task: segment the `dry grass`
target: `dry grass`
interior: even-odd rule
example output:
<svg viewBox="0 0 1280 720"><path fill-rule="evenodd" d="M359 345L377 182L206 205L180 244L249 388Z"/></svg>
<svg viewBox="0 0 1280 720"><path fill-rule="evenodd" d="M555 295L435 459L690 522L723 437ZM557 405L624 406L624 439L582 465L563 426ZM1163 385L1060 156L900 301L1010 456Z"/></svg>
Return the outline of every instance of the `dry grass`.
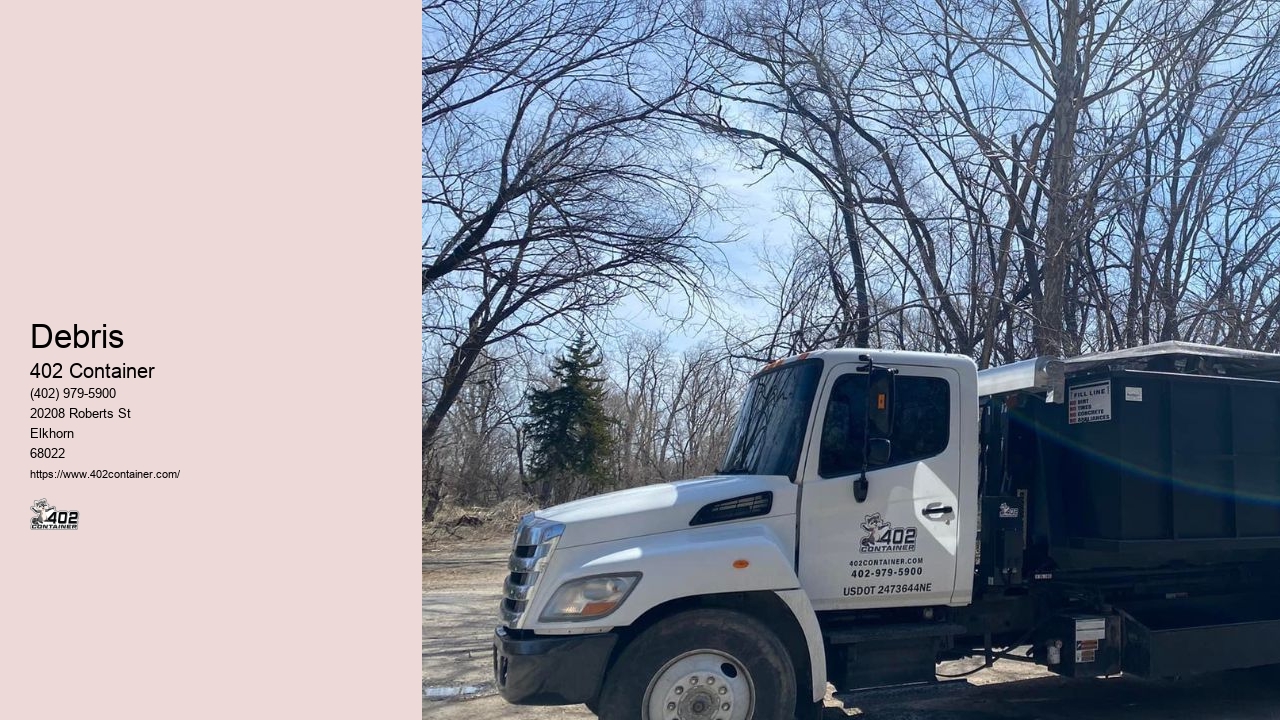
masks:
<svg viewBox="0 0 1280 720"><path fill-rule="evenodd" d="M440 508L433 522L424 525L422 533L424 549L459 541L480 541L509 538L520 518L537 508L534 504L522 498L511 498L489 507L447 505Z"/></svg>

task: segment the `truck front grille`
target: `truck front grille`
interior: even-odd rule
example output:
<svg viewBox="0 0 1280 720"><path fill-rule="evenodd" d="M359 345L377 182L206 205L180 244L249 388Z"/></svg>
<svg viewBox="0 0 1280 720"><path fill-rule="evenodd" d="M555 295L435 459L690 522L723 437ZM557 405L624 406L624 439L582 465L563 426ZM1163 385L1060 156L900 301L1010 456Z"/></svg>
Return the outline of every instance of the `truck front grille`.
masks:
<svg viewBox="0 0 1280 720"><path fill-rule="evenodd" d="M501 620L505 626L514 628L520 621L537 587L539 577L564 528L562 524L539 518L531 514L524 517L517 528L509 561L509 575L504 583L503 599L500 608Z"/></svg>

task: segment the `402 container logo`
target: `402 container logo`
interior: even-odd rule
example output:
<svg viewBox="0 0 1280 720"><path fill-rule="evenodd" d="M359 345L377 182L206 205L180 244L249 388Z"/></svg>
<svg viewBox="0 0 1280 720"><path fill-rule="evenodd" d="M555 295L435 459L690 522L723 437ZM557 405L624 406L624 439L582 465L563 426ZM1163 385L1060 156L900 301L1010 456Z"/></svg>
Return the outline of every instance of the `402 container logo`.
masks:
<svg viewBox="0 0 1280 720"><path fill-rule="evenodd" d="M40 530L78 530L78 511L59 510L54 506L49 504L47 499L37 499L30 508L35 514L31 519L31 529Z"/></svg>

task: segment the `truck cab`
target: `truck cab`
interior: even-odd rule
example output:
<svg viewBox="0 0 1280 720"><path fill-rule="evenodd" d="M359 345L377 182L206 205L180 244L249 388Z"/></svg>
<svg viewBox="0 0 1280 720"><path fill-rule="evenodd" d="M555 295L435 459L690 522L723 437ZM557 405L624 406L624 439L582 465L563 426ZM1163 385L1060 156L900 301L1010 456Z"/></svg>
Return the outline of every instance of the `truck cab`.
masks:
<svg viewBox="0 0 1280 720"><path fill-rule="evenodd" d="M769 365L752 378L720 474L711 477L631 489L548 508L525 518L516 532L496 643L495 670L505 697L514 702L598 704L610 663L615 666L629 643L674 618L708 621L720 617L744 626L740 634L776 635L774 664L786 667L789 703L800 706L815 704L826 692L826 659L817 612L966 605L972 593L977 466L976 366L963 356L881 351L833 350L802 355ZM751 675L747 658L708 648L706 679L763 718L762 678ZM672 680L646 692L665 696L682 686ZM671 699L678 711L663 718L703 717ZM736 666L752 690L718 666ZM730 707L705 716L736 718L733 702Z"/></svg>
<svg viewBox="0 0 1280 720"><path fill-rule="evenodd" d="M1081 555L1079 531L1107 513L1072 480L1074 463L1092 463L1097 453L1069 453L1072 426L1102 419L1098 365L1078 365L1093 374L1072 386L1060 359L1041 358L979 374L971 358L953 355L839 348L773 362L751 378L725 459L715 476L624 490L537 511L523 518L515 533L494 646L496 684L508 702L528 704L585 704L606 720L735 720L816 716L829 681L842 690L933 680L937 661L961 656L1010 657L995 648L1031 644L1034 660L1068 676L1149 669L1162 648L1141 614L1179 626L1182 609L1165 601L1197 593L1197 607L1259 623L1250 631L1280 635L1280 613L1257 609L1260 588L1217 585L1213 593L1202 593L1205 573L1239 577L1251 562L1273 570L1280 536L1247 538L1246 549L1263 553L1188 564L1175 537L1154 539L1169 561L1145 563L1123 543ZM1126 666L1118 649L1120 635L1154 639ZM1277 402L1265 421L1280 426L1280 382L1267 380ZM1119 433L1099 423L1088 429L1100 444ZM1279 651L1251 655L1245 664L1280 662ZM1266 470L1276 476L1271 498L1280 499L1280 462ZM1079 506L1076 520L1063 521L1067 501Z"/></svg>

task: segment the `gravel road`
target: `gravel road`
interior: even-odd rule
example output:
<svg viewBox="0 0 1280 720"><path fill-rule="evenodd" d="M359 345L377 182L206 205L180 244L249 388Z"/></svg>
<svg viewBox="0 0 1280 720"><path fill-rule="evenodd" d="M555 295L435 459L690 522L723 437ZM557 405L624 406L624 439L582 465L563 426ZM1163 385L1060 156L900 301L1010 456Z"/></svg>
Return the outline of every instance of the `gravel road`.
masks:
<svg viewBox="0 0 1280 720"><path fill-rule="evenodd" d="M1217 720L1280 720L1280 668L1266 668L1167 681L1148 681L1126 677L1069 681L1044 672L1037 666L999 660L996 666L963 680L907 689L828 697L824 720L856 716L870 720L1053 720L1072 718L1104 720L1163 720L1167 718L1199 718ZM491 640L510 541L496 538L432 539L423 551L423 616L422 637L423 717L435 720L506 718L537 720L594 718L583 706L551 707L516 707L506 704L492 688ZM944 664L938 671L951 674L976 666L976 660Z"/></svg>

